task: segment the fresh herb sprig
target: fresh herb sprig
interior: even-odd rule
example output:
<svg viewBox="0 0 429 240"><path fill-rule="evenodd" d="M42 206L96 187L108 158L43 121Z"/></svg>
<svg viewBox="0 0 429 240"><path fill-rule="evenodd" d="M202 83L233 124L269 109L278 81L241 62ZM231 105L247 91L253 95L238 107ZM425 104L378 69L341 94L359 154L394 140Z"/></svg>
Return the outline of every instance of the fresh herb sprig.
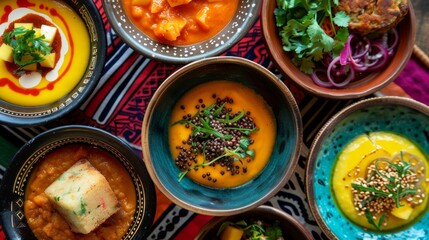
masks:
<svg viewBox="0 0 429 240"><path fill-rule="evenodd" d="M255 127L251 128L235 127L232 125L245 117L245 110L233 115L230 115L229 111L225 111L226 102L223 102L219 107L219 103L214 103L202 110L198 110L191 118L190 115L180 120L173 123L172 126L179 124L183 125L187 125L193 129L190 135L190 145L194 147L196 146L198 141L204 145L202 152L203 158L203 162L192 166L179 173L178 180L179 182L186 176L189 171L212 165L221 159L228 157L231 157L235 161L239 161L242 159L247 157L254 158L255 154L254 150L249 149L251 142L249 135L253 132L260 130ZM210 137L219 138L227 141L233 138L233 134L225 134L217 130L211 126L211 122L215 120L224 126L223 129L242 133L237 147L229 147L225 146L223 149L223 153L211 159L207 160L205 155L206 149L206 140L210 139Z"/></svg>
<svg viewBox="0 0 429 240"><path fill-rule="evenodd" d="M305 73L311 74L316 65L315 63L321 60L325 53L333 52L335 56L339 54L344 47L349 35L348 26L350 18L344 11L340 11L333 14L332 10L334 6L338 6L339 0L277 0L277 7L274 12L276 20L276 24L279 29L279 34L282 40L283 48L286 52L291 52L293 55L292 62L297 66ZM327 18L331 24L334 32L334 37L329 36L323 29L320 24Z"/></svg>
<svg viewBox="0 0 429 240"><path fill-rule="evenodd" d="M254 158L255 154L254 150L248 148L250 144L250 140L246 137L242 137L239 143L239 147L238 147L234 149L225 148L223 154L216 157L208 162L207 161L204 154L204 159L202 163L196 164L186 170L179 173L178 180L179 182L186 176L189 171L203 167L209 166L213 164L222 158L227 157L233 157L235 156L239 158L233 158L236 162L237 161L241 158L245 158L247 156Z"/></svg>
<svg viewBox="0 0 429 240"><path fill-rule="evenodd" d="M372 211L367 210L376 206L380 206L379 212L391 208L384 204L376 204L371 207L370 203L374 201L387 201L389 198L393 205L391 207L402 208L401 200L407 197L416 195L418 187L418 180L409 162L405 161L403 155L404 154L401 150L399 161L393 162L385 158L376 159L372 165L369 166L374 170L368 174L367 179L360 178L351 184L356 194L363 194L357 199L361 199L357 206L365 215L369 223L375 227L378 231L382 229L382 225L386 218L386 211L382 214L377 223ZM413 158L418 159L414 154ZM357 203L355 196L355 204Z"/></svg>
<svg viewBox="0 0 429 240"><path fill-rule="evenodd" d="M47 42L44 41L45 37L44 35L37 37L35 35L35 31L31 29L25 29L23 26L18 28L14 28L11 32L6 32L3 36L3 42L13 48L12 53L14 63L18 66L18 70L22 70L26 66L35 63L42 62L45 58L42 56L49 54L52 49Z"/></svg>
<svg viewBox="0 0 429 240"><path fill-rule="evenodd" d="M282 230L280 226L280 222L276 220L270 225L265 223L261 221L251 220L247 222L246 220L241 220L236 222L226 221L222 223L217 232L217 236L220 236L221 234L227 226L232 226L243 230L246 236L246 239L255 240L276 240L284 236Z"/></svg>

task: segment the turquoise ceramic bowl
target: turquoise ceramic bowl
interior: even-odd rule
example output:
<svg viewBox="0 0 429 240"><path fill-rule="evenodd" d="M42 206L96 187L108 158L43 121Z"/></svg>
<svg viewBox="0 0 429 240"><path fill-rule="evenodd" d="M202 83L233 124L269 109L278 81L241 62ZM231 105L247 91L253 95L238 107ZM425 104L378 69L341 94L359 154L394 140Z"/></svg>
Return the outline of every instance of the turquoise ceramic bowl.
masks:
<svg viewBox="0 0 429 240"><path fill-rule="evenodd" d="M346 108L331 118L322 128L316 137L311 148L306 171L306 187L310 208L317 222L325 234L331 239L424 239L428 239L429 231L429 214L427 210L420 219L408 228L388 233L379 233L367 231L351 222L342 214L334 202L331 187L331 177L336 157L353 138L361 134L376 131L388 131L395 132L418 144L425 153L429 155L429 107L414 100L398 97L381 97L360 101Z"/></svg>
<svg viewBox="0 0 429 240"><path fill-rule="evenodd" d="M278 78L265 68L258 64L243 58L231 57L214 57L194 62L180 69L170 76L157 90L147 108L143 124L142 135L143 158L150 174L156 185L171 201L188 210L202 214L219 216L236 214L257 206L265 202L274 195L284 186L294 170L299 155L302 138L302 125L299 110L293 96L287 88ZM178 183L179 170L176 166L169 148L168 134L171 112L176 102L185 92L199 84L216 80L226 80L239 82L256 91L271 107L276 118L277 134L274 148L269 162L262 172L254 179L239 187L224 189L209 188L198 184L186 177Z"/></svg>

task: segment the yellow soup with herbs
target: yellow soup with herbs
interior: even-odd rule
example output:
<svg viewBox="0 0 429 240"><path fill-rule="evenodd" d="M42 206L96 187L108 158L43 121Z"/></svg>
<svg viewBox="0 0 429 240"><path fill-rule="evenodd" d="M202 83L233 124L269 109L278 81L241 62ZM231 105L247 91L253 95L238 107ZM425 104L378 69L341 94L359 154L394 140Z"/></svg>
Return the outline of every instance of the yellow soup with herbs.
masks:
<svg viewBox="0 0 429 240"><path fill-rule="evenodd" d="M269 161L275 141L276 127L275 119L271 109L262 97L253 90L239 83L228 81L215 81L199 85L186 93L176 104L172 112L169 133L169 144L176 165L181 171L177 180L181 181L184 177L188 177L199 184L215 188L229 188L239 186L249 181L260 173Z"/></svg>
<svg viewBox="0 0 429 240"><path fill-rule="evenodd" d="M90 38L85 24L80 17L70 6L59 0L48 1L38 0L21 1L17 0L2 0L0 4L0 99L13 104L23 106L39 106L55 102L71 91L79 82L87 69L90 53ZM17 49L26 49L26 56L20 56ZM35 46L44 46L41 48L32 48ZM18 30L25 33L16 34ZM29 61L35 61L34 63L28 64ZM39 42L34 45L34 41Z"/></svg>
<svg viewBox="0 0 429 240"><path fill-rule="evenodd" d="M337 203L344 215L353 222L366 229L382 231L391 231L408 226L418 219L428 209L429 179L429 166L427 156L420 150L418 146L403 136L390 132L371 132L373 133L359 135L346 146L338 156L332 178L333 192Z"/></svg>

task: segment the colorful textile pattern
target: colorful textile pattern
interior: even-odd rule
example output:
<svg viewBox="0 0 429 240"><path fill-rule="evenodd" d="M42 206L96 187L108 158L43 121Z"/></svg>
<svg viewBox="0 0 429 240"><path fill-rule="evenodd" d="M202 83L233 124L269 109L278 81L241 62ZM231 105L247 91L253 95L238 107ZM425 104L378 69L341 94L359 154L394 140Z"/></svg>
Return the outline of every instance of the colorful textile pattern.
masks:
<svg viewBox="0 0 429 240"><path fill-rule="evenodd" d="M61 125L74 124L80 124L94 126L110 132L126 140L141 157L141 128L146 108L158 86L173 72L182 66L161 63L142 56L126 45L115 33L110 27L100 0L94 0L99 9L104 22L108 43L108 56L103 74L96 89L87 101L78 109L65 118L48 126L29 128L15 128L0 126L0 180L9 164L10 159L19 147L34 136L50 128ZM269 69L283 81L294 95L301 109L304 131L304 149L295 172L290 180L279 193L265 204L273 206L292 215L308 228L315 239L327 239L318 226L309 209L306 199L304 185L305 177L306 155L313 139L317 132L327 119L344 107L354 101L337 101L320 99L308 94L282 76L273 66L267 54L262 35L259 20L245 37L228 51L224 55L243 57L254 61ZM157 196L157 209L156 218L150 233L148 239L193 239L199 230L211 217L196 214L181 208L173 204L158 191ZM408 96L425 103L429 105L429 99L426 93L429 88L429 70L419 63L418 59L413 56L410 62L394 84L381 93ZM0 240L6 239L0 225Z"/></svg>

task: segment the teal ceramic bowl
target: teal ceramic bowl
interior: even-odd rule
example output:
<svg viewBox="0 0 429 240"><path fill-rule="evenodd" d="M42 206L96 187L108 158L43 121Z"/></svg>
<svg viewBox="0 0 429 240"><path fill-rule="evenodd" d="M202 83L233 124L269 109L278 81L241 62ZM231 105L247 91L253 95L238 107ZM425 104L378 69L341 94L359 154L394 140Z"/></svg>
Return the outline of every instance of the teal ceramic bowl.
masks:
<svg viewBox="0 0 429 240"><path fill-rule="evenodd" d="M291 93L279 79L269 71L257 63L242 58L232 57L213 57L191 63L180 69L167 78L155 93L147 108L142 129L142 139L143 157L149 173L156 186L172 201L178 205L193 212L209 215L223 216L236 214L258 206L265 202L279 191L286 183L295 168L299 154L302 138L302 125L299 110ZM261 96L272 109L276 120L277 130L274 148L268 163L259 175L243 185L233 188L221 189L211 188L200 185L186 177L178 183L178 175L180 171L176 166L169 147L168 134L172 109L177 101L190 89L200 84L217 80L227 80L241 83L254 90Z"/></svg>
<svg viewBox="0 0 429 240"><path fill-rule="evenodd" d="M429 107L411 99L396 97L381 97L363 100L344 109L331 118L321 129L314 141L311 148L306 171L306 189L310 208L317 222L325 234L331 239L424 239L428 239L429 231L429 213L426 206L426 212L412 225L404 229L385 233L381 233L365 230L348 220L340 211L334 202L331 184L331 177L336 157L351 140L360 134L377 131L386 131L395 132L418 144L423 152L429 155Z"/></svg>

